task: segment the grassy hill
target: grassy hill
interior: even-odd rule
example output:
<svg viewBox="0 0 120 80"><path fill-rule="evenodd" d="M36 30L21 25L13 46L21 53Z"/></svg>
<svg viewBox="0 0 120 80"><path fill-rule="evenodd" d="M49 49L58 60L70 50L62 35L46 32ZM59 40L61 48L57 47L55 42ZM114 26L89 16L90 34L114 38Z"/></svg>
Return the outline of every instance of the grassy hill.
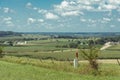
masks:
<svg viewBox="0 0 120 80"><path fill-rule="evenodd" d="M30 65L22 65L13 63L3 62L5 61L0 61L0 80L119 80L120 78L120 77L116 75L117 76L98 76L86 75L82 75L74 73L59 71L51 70L52 69L47 69L39 67L37 67Z"/></svg>

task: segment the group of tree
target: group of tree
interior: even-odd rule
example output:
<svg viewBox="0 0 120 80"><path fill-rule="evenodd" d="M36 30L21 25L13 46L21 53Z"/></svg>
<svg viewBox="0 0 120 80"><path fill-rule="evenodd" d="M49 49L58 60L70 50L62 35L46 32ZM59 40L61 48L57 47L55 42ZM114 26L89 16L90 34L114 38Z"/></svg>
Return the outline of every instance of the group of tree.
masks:
<svg viewBox="0 0 120 80"><path fill-rule="evenodd" d="M119 42L120 40L120 36L117 36L113 37L102 37L99 39L93 42L96 44L101 44L102 45L107 42Z"/></svg>
<svg viewBox="0 0 120 80"><path fill-rule="evenodd" d="M88 45L97 45L95 46L99 45L103 45L107 42L120 42L120 37L105 37L107 38L102 38L95 40L91 40L93 39L86 41L68 41L68 43L63 45L57 45L56 47L69 48L80 48L87 49L88 47Z"/></svg>
<svg viewBox="0 0 120 80"><path fill-rule="evenodd" d="M0 31L0 37L8 36L12 36L10 35L15 36L21 36L21 34L16 32L8 31Z"/></svg>

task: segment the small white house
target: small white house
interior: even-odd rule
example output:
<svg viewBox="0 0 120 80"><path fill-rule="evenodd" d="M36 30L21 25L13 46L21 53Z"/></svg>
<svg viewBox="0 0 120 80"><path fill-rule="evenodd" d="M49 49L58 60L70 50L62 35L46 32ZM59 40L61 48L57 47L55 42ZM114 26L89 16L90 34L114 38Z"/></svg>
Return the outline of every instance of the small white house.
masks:
<svg viewBox="0 0 120 80"><path fill-rule="evenodd" d="M23 45L27 44L27 41L23 41L25 42L17 42L17 45Z"/></svg>

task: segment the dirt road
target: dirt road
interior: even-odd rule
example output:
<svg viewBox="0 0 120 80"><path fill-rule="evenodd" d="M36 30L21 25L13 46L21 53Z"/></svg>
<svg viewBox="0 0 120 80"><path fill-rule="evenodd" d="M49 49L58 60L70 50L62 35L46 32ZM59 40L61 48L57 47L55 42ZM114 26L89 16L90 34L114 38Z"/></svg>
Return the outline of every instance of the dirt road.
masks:
<svg viewBox="0 0 120 80"><path fill-rule="evenodd" d="M114 64L118 64L117 59L101 59L97 61L99 62L97 63L106 63L111 64L109 63ZM85 60L81 60L78 62L83 63L87 63L89 61ZM120 63L120 58L119 61Z"/></svg>
<svg viewBox="0 0 120 80"><path fill-rule="evenodd" d="M104 50L112 46L111 44L110 46L110 42L109 42L105 43L105 45L99 50Z"/></svg>

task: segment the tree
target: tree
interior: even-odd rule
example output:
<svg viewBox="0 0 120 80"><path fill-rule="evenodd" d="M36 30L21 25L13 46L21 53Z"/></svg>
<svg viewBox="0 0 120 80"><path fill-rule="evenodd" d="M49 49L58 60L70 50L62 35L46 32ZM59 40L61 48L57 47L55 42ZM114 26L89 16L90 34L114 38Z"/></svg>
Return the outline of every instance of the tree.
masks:
<svg viewBox="0 0 120 80"><path fill-rule="evenodd" d="M4 57L3 56L3 55L2 52L3 54L3 49L4 48L0 47L0 58Z"/></svg>
<svg viewBox="0 0 120 80"><path fill-rule="evenodd" d="M84 59L88 60L89 63L91 68L94 70L94 73L92 74L97 75L98 69L98 65L97 60L99 56L100 50L100 49L95 47L94 45L90 45L89 48L90 49L85 50L87 49L80 49L81 54Z"/></svg>
<svg viewBox="0 0 120 80"><path fill-rule="evenodd" d="M77 48L78 46L78 44L73 42L71 43L69 43L69 47L72 48Z"/></svg>

